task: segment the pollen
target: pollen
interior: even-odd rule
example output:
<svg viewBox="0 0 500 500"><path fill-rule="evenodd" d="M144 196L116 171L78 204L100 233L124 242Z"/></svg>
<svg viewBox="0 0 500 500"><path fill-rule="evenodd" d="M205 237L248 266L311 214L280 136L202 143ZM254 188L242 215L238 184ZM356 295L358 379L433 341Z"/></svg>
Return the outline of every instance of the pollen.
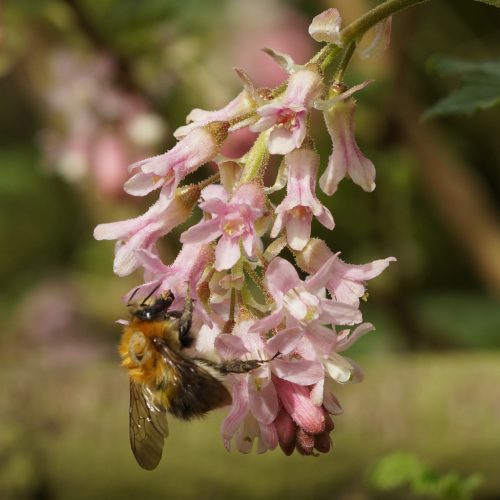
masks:
<svg viewBox="0 0 500 500"><path fill-rule="evenodd" d="M292 128L295 126L296 122L296 113L292 110L288 108L283 108L285 109L280 110L278 118L276 124L277 126L281 126L287 128Z"/></svg>
<svg viewBox="0 0 500 500"><path fill-rule="evenodd" d="M306 219L309 215L311 210L307 207L302 205L297 205L289 211L289 215L294 218L299 219Z"/></svg>
<svg viewBox="0 0 500 500"><path fill-rule="evenodd" d="M233 236L239 234L240 234L244 231L245 227L245 225L243 221L239 220L229 220L231 221L226 221L223 226L223 230L225 234L229 236Z"/></svg>

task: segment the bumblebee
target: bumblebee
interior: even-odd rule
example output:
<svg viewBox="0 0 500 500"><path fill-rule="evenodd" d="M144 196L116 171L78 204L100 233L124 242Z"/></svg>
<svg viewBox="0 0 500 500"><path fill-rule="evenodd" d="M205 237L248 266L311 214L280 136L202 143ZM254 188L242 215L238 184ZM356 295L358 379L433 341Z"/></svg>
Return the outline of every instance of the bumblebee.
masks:
<svg viewBox="0 0 500 500"><path fill-rule="evenodd" d="M192 303L188 293L183 311L168 311L175 297L171 291L149 303L143 302L137 306L132 306L130 321L124 329L119 348L123 366L128 369L130 382L129 432L131 449L139 465L145 469L152 470L157 466L161 458L165 439L168 435L167 412L182 420L190 420L196 417L201 417L211 410L231 404L231 395L223 383L224 375L231 373L246 373L260 366L265 361L259 360L242 361L238 360L215 363L205 359L189 357L184 350L192 346L196 337L191 330Z"/></svg>

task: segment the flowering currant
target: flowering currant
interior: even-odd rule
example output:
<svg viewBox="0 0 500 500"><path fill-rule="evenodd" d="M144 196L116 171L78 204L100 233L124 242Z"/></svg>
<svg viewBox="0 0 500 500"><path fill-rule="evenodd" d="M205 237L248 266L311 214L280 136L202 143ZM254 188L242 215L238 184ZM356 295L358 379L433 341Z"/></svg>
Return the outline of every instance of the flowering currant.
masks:
<svg viewBox="0 0 500 500"><path fill-rule="evenodd" d="M241 368L226 372L227 403L232 405L220 428L225 446L247 454L255 441L259 453L279 447L288 455L295 450L307 456L331 450L330 434L334 427L333 417L343 412L332 384L362 381L363 373L356 363L342 354L360 337L375 329L371 323L364 322L359 299L367 299L366 283L380 274L396 258L390 257L359 265L347 264L323 240L311 236L313 218L328 230L335 229L329 201L322 202L317 198L318 185L328 197L336 192L340 180L348 176L367 193L375 189L375 167L361 152L354 137L354 115L356 104L352 95L366 86L366 82L348 89L341 80L352 51L354 35L345 35L338 12L331 8L314 19L308 31L315 40L329 43L308 64L296 65L289 56L266 50L289 74L285 82L274 89L255 89L245 72L237 70L245 88L223 108L214 111L194 110L188 114L187 124L176 129L177 144L166 153L132 164L125 191L139 197L160 189L158 199L144 215L125 221L99 225L94 232L96 239L116 239L114 270L121 277L143 267L145 281L126 296L127 302L137 296L168 301L176 312L192 299L195 344L183 345L186 355L211 367L234 365ZM229 161L218 153L222 144L233 131L245 127L259 134L249 152ZM199 220L184 229L179 238L183 246L172 264L164 264L156 247L157 240L188 220L194 208ZM310 117L321 109L333 147L325 167L323 156L315 150ZM209 162L216 166L217 172L198 184L182 184L187 176ZM265 176L271 169L271 155L283 156L274 187L266 187ZM343 55L332 81L323 72L334 56ZM295 257L295 265L285 258L285 248ZM278 191L286 186L286 194L278 198Z"/></svg>

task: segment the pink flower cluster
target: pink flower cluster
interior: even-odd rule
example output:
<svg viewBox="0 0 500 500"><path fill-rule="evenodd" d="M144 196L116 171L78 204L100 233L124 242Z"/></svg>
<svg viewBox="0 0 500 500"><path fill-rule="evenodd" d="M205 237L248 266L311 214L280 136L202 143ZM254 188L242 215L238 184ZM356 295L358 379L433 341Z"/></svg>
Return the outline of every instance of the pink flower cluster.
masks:
<svg viewBox="0 0 500 500"><path fill-rule="evenodd" d="M42 132L40 137L47 164L53 166L67 181L78 181L87 176L93 179L98 190L108 196L122 196L122 183L126 180L128 164L150 153L163 137L165 132L165 124L158 114L152 112L146 101L129 90L118 87L115 82L117 70L116 63L110 56L97 53L85 56L75 51L66 51L55 51L47 61L46 71L41 71L44 75L42 102L50 112L51 126Z"/></svg>
<svg viewBox="0 0 500 500"><path fill-rule="evenodd" d="M333 383L357 382L363 378L361 369L342 353L360 337L375 328L363 320L359 299L365 297L367 281L379 275L394 260L393 256L362 265L347 264L322 240L310 237L313 216L330 231L335 227L331 211L321 203L316 194L321 158L314 148L308 125L314 109L322 111L334 147L318 184L327 195L334 194L341 179L347 176L367 192L374 190L375 168L362 153L354 140L354 93L366 86L366 82L348 90L336 82L328 88L320 68L316 64L296 65L289 56L267 51L291 73L281 91L255 88L246 74L238 69L245 89L225 107L216 111L195 110L188 115L188 124L176 130L177 143L170 151L130 166L133 175L125 184L126 192L139 197L159 189L159 200L143 215L131 220L99 225L94 232L96 238L117 240L114 270L120 277L142 267L145 273L140 296L172 290L176 297L173 307L181 308L189 285L194 302L194 324L199 332L196 349L203 354L229 360L267 360L258 368L247 374L232 374L227 377L232 393L232 405L221 429L226 449L230 449L232 441L240 452L249 452L255 440L258 453L280 446L287 455L295 450L306 455L330 451L333 416L343 412L332 390ZM163 264L156 246L157 240L187 220L196 206L202 212L201 219L181 234L182 249L172 265ZM242 126L260 134L251 150L239 159L229 161L218 153L228 135ZM331 10L311 24L310 34L333 40L339 30L340 16ZM198 184L181 185L186 177L209 161L218 165L217 174ZM273 187L264 187L263 178L271 154L284 156ZM296 267L279 255L288 246L306 279L300 277ZM275 207L268 195L287 186L281 202Z"/></svg>

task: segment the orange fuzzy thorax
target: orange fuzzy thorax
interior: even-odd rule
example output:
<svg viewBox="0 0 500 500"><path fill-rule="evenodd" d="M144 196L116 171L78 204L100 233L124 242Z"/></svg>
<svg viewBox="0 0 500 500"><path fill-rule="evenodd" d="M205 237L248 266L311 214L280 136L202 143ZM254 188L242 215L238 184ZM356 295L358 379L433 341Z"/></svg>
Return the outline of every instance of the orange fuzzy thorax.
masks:
<svg viewBox="0 0 500 500"><path fill-rule="evenodd" d="M122 366L128 369L130 378L134 383L145 384L151 387L172 385L172 371L162 360L162 355L153 343L153 338L163 339L171 346L179 348L175 333L177 329L172 327L175 320L154 321L141 321L133 317L130 324L125 327L119 346L119 352L122 359Z"/></svg>

